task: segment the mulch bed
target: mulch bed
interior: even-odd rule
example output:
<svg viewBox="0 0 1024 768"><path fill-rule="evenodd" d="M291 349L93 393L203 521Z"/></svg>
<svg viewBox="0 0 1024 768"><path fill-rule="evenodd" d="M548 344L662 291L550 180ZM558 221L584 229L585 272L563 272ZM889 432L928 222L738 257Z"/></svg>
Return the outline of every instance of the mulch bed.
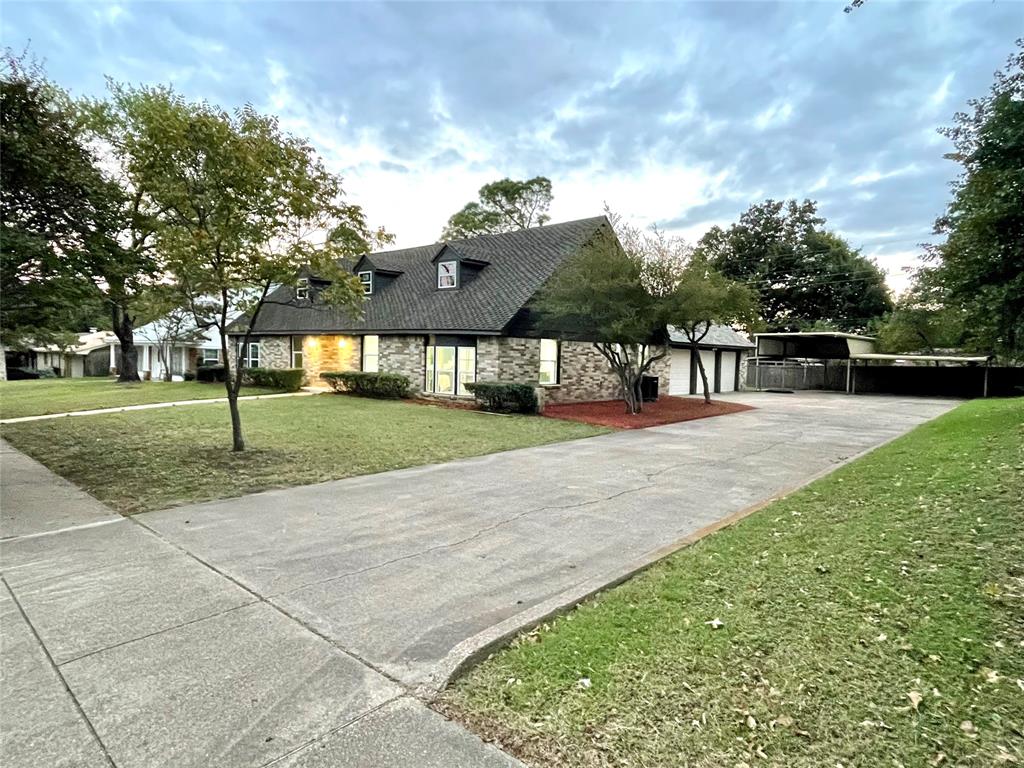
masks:
<svg viewBox="0 0 1024 768"><path fill-rule="evenodd" d="M625 413L625 403L620 400L548 405L544 408L543 415L547 417L569 420L622 429L637 429L751 410L751 406L730 402L716 401L706 404L702 398L692 397L661 396L657 401L644 403L642 412L634 415Z"/></svg>

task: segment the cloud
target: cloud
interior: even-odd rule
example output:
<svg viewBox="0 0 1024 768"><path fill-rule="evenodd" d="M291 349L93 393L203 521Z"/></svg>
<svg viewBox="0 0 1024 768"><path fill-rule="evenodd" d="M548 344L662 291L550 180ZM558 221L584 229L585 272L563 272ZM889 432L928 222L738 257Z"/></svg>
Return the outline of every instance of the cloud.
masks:
<svg viewBox="0 0 1024 768"><path fill-rule="evenodd" d="M553 218L595 215L605 201L643 224L656 222L694 240L713 223L725 224L764 197L815 197L830 225L892 264L913 260L915 238L924 238L946 202L956 167L941 157L950 144L935 131L972 97L983 94L1012 48L1020 9L1011 3L876 4L863 13L845 14L833 3L540 4L318 4L225 2L214 4L164 3L99 6L70 3L8 4L0 25L6 43L18 49L29 38L54 79L79 94L103 94L105 74L131 82L171 82L187 96L234 107L248 102L279 115L285 128L309 138L332 168L346 175L345 188L374 221L396 232L400 246L434 239L450 215L494 178L547 175L554 184Z"/></svg>

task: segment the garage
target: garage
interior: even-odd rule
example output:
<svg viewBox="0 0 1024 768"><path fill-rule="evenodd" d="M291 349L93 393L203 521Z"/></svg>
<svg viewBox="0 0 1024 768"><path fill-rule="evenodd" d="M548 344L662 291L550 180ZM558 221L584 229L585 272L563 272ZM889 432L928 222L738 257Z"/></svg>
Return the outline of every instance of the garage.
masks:
<svg viewBox="0 0 1024 768"><path fill-rule="evenodd" d="M716 393L726 393L740 389L740 364L742 359L753 346L742 334L725 326L713 326L699 345L699 352L708 380L709 388ZM669 325L671 345L669 395L701 394L702 388L698 367L684 336Z"/></svg>

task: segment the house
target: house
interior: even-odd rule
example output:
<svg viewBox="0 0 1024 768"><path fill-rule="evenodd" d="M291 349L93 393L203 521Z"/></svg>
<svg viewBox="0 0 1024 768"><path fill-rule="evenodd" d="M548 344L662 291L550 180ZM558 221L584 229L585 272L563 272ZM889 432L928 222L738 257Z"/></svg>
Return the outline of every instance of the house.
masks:
<svg viewBox="0 0 1024 768"><path fill-rule="evenodd" d="M367 299L362 319L317 303L316 294L324 286L311 274L294 286L277 287L259 314L247 349L237 349L245 367L304 368L309 385L320 385L322 371L357 370L398 373L408 377L416 391L430 396L459 397L471 395L466 385L474 381L499 380L537 385L545 403L613 399L620 395L618 380L599 351L593 346L585 324L569 333L555 333L540 326L532 301L544 284L594 237L612 232L608 220L602 216L506 233L370 254L349 267L362 284ZM659 377L661 392L671 391L672 366L668 355L655 363L650 373ZM239 346L247 319L241 318L228 331Z"/></svg>
<svg viewBox="0 0 1024 768"><path fill-rule="evenodd" d="M61 377L80 377L92 375L105 375L109 373L104 362L107 357L106 349L111 340L116 341L111 332L90 328L88 332L79 334L76 345L64 348L54 344L36 344L28 343L23 349L5 349L5 366L14 369L27 369L32 371L49 370ZM98 367L102 369L101 373L93 373Z"/></svg>

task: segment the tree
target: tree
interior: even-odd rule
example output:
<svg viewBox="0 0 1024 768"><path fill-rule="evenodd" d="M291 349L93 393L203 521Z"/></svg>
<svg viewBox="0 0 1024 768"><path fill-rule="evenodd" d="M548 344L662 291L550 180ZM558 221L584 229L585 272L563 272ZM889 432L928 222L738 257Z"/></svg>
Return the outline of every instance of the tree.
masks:
<svg viewBox="0 0 1024 768"><path fill-rule="evenodd" d="M479 191L479 201L469 203L450 218L442 234L442 241L461 239L484 234L498 234L542 225L550 219L547 212L552 200L551 181L539 176L525 181L517 181L506 178L483 186Z"/></svg>
<svg viewBox="0 0 1024 768"><path fill-rule="evenodd" d="M704 258L695 255L679 272L667 312L671 324L684 335L689 343L691 356L697 363L702 382L705 403L710 404L711 400L708 379L698 345L708 333L712 325L752 324L757 315L756 293L745 285L729 279L710 266Z"/></svg>
<svg viewBox="0 0 1024 768"><path fill-rule="evenodd" d="M317 297L318 305L358 314L365 298L357 278L342 268L340 259L368 251L373 240L387 236L369 231L360 208L343 202L340 178L327 171L311 145L282 131L275 118L260 114L249 105L231 114L205 102L191 104L168 88L132 88L112 84L106 116L117 138L113 145L131 186L158 215L157 244L163 256L166 271L201 329L217 328L222 338L222 354L228 374L225 384L232 426L232 450L243 451L245 446L237 400L244 374L242 354L229 355L228 330L236 307L246 313L241 349L247 349L262 308L269 302L272 287L295 284L306 266L327 284Z"/></svg>
<svg viewBox="0 0 1024 768"><path fill-rule="evenodd" d="M937 280L937 271L933 269L918 270L910 289L897 301L894 311L885 317L876 330L880 350L888 353L919 352L934 354L937 350L961 347L963 343L965 328L963 311L948 301L946 289Z"/></svg>
<svg viewBox="0 0 1024 768"><path fill-rule="evenodd" d="M713 227L698 243L697 254L727 278L745 282L759 294L761 324L771 331L798 331L821 323L845 331L863 331L871 322L893 308L882 272L874 262L862 256L838 236L823 229L824 219L817 215L816 203L810 200L785 202L770 200L753 205L728 229Z"/></svg>
<svg viewBox="0 0 1024 768"><path fill-rule="evenodd" d="M641 411L640 382L652 365L667 354L666 349L658 344L665 336L665 298L672 286L671 252L658 250L659 241L622 222L617 216L609 213L610 220L542 289L537 304L544 325L553 329L570 331L584 323L596 338L591 344L607 361L617 377L627 413L634 414Z"/></svg>
<svg viewBox="0 0 1024 768"><path fill-rule="evenodd" d="M0 287L3 299L0 309L0 329L3 345L16 347L26 343L50 344L57 333L83 328L95 313L95 292L66 267L80 256L86 246L95 206L94 194L100 180L89 151L84 146L76 112L68 95L48 81L41 67L26 55L16 56L9 49L4 53L0 83L0 242Z"/></svg>
<svg viewBox="0 0 1024 768"><path fill-rule="evenodd" d="M969 345L987 351L996 351L1012 359L1024 359L1024 39L1017 41L1018 50L1009 58L1005 72L997 72L989 96L968 102L973 112L955 114L955 125L940 131L954 142L956 152L946 156L964 166L953 186L953 197L944 215L936 221L935 233L948 235L944 243L928 248L928 256L936 265L937 276L947 290L946 300L965 311Z"/></svg>

